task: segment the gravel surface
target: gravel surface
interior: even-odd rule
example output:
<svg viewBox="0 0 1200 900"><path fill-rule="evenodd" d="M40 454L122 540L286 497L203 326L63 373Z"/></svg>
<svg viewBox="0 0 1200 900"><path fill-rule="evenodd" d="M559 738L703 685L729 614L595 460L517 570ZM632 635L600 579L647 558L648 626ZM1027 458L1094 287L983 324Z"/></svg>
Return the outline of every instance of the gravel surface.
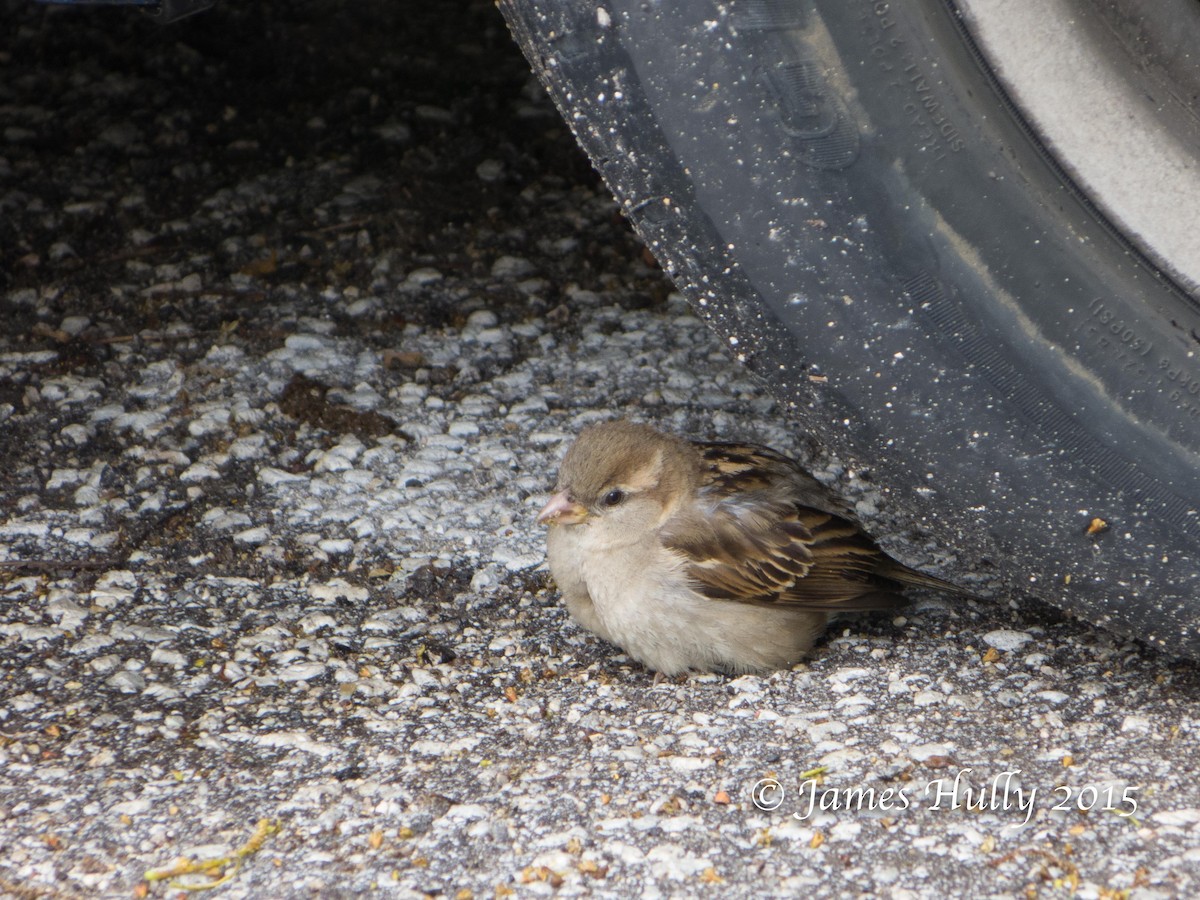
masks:
<svg viewBox="0 0 1200 900"><path fill-rule="evenodd" d="M886 487L798 437L767 394L731 362L646 256L563 129L489 4L251 3L162 28L124 11L50 11L4 0L0 79L0 871L0 896L22 897L176 896L179 890L145 876L182 858L241 860L219 897L384 896L1195 896L1200 887L1197 671L1017 597L949 602L922 597L903 615L840 621L807 664L763 678L704 675L655 683L649 673L567 621L543 567L542 533L532 524L567 440L584 424L622 412L695 436L761 440L803 457L868 523L886 502ZM936 570L940 548L908 546Z"/></svg>

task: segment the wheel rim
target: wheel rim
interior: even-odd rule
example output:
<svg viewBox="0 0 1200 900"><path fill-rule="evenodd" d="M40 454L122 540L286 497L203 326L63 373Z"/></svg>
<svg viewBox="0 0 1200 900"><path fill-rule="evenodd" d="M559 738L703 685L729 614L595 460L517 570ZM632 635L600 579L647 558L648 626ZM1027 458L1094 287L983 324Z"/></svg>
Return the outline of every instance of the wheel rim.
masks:
<svg viewBox="0 0 1200 900"><path fill-rule="evenodd" d="M1057 162L1131 244L1194 297L1200 294L1200 233L1193 199L1200 198L1200 118L1197 114L1200 74L1191 49L1200 46L1200 5L1191 0L1038 0L1037 4L1015 0L957 0L962 21L1004 89Z"/></svg>

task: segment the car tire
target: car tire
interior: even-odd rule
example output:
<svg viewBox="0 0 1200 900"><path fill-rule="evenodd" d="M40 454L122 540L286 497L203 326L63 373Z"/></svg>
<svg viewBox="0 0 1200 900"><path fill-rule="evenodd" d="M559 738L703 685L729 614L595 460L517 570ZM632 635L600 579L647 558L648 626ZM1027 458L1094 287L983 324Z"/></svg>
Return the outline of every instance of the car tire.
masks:
<svg viewBox="0 0 1200 900"><path fill-rule="evenodd" d="M1185 261L1130 226L1102 193L1120 193L1122 168L1108 188L1098 188L1021 107L1001 60L989 58L970 2L857 0L605 1L599 5L555 0L502 0L501 7L530 63L646 244L738 358L757 371L799 424L839 458L867 472L879 492L867 525L894 556L959 583L1026 591L1071 612L1180 654L1200 656L1200 308ZM1144 43L1131 51L1136 78L1169 79L1166 55ZM1129 18L1130 0L1074 0L1087 15ZM1107 41L1121 29L1101 24L1092 29Z"/></svg>

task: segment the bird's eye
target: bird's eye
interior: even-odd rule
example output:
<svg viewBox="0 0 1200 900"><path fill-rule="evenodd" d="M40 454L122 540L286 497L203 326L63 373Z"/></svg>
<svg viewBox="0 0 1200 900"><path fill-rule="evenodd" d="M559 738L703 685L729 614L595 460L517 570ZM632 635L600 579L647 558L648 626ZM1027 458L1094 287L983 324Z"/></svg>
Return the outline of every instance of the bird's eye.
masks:
<svg viewBox="0 0 1200 900"><path fill-rule="evenodd" d="M612 489L602 499L603 505L610 508L619 505L626 497L625 492L619 489Z"/></svg>

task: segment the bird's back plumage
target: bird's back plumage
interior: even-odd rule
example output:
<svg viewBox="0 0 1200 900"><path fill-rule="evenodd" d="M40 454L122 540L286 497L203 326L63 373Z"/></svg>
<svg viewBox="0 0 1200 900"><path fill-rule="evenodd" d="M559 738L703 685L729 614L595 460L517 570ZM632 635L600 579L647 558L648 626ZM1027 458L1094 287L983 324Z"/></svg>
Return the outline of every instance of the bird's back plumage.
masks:
<svg viewBox="0 0 1200 900"><path fill-rule="evenodd" d="M856 523L837 511L828 491L793 461L770 448L749 444L695 442L702 464L696 504L664 525L663 542L689 558L689 571L701 593L718 600L773 604L835 612L893 608L906 602L899 592L904 585L954 589L946 583L916 572L887 557Z"/></svg>

